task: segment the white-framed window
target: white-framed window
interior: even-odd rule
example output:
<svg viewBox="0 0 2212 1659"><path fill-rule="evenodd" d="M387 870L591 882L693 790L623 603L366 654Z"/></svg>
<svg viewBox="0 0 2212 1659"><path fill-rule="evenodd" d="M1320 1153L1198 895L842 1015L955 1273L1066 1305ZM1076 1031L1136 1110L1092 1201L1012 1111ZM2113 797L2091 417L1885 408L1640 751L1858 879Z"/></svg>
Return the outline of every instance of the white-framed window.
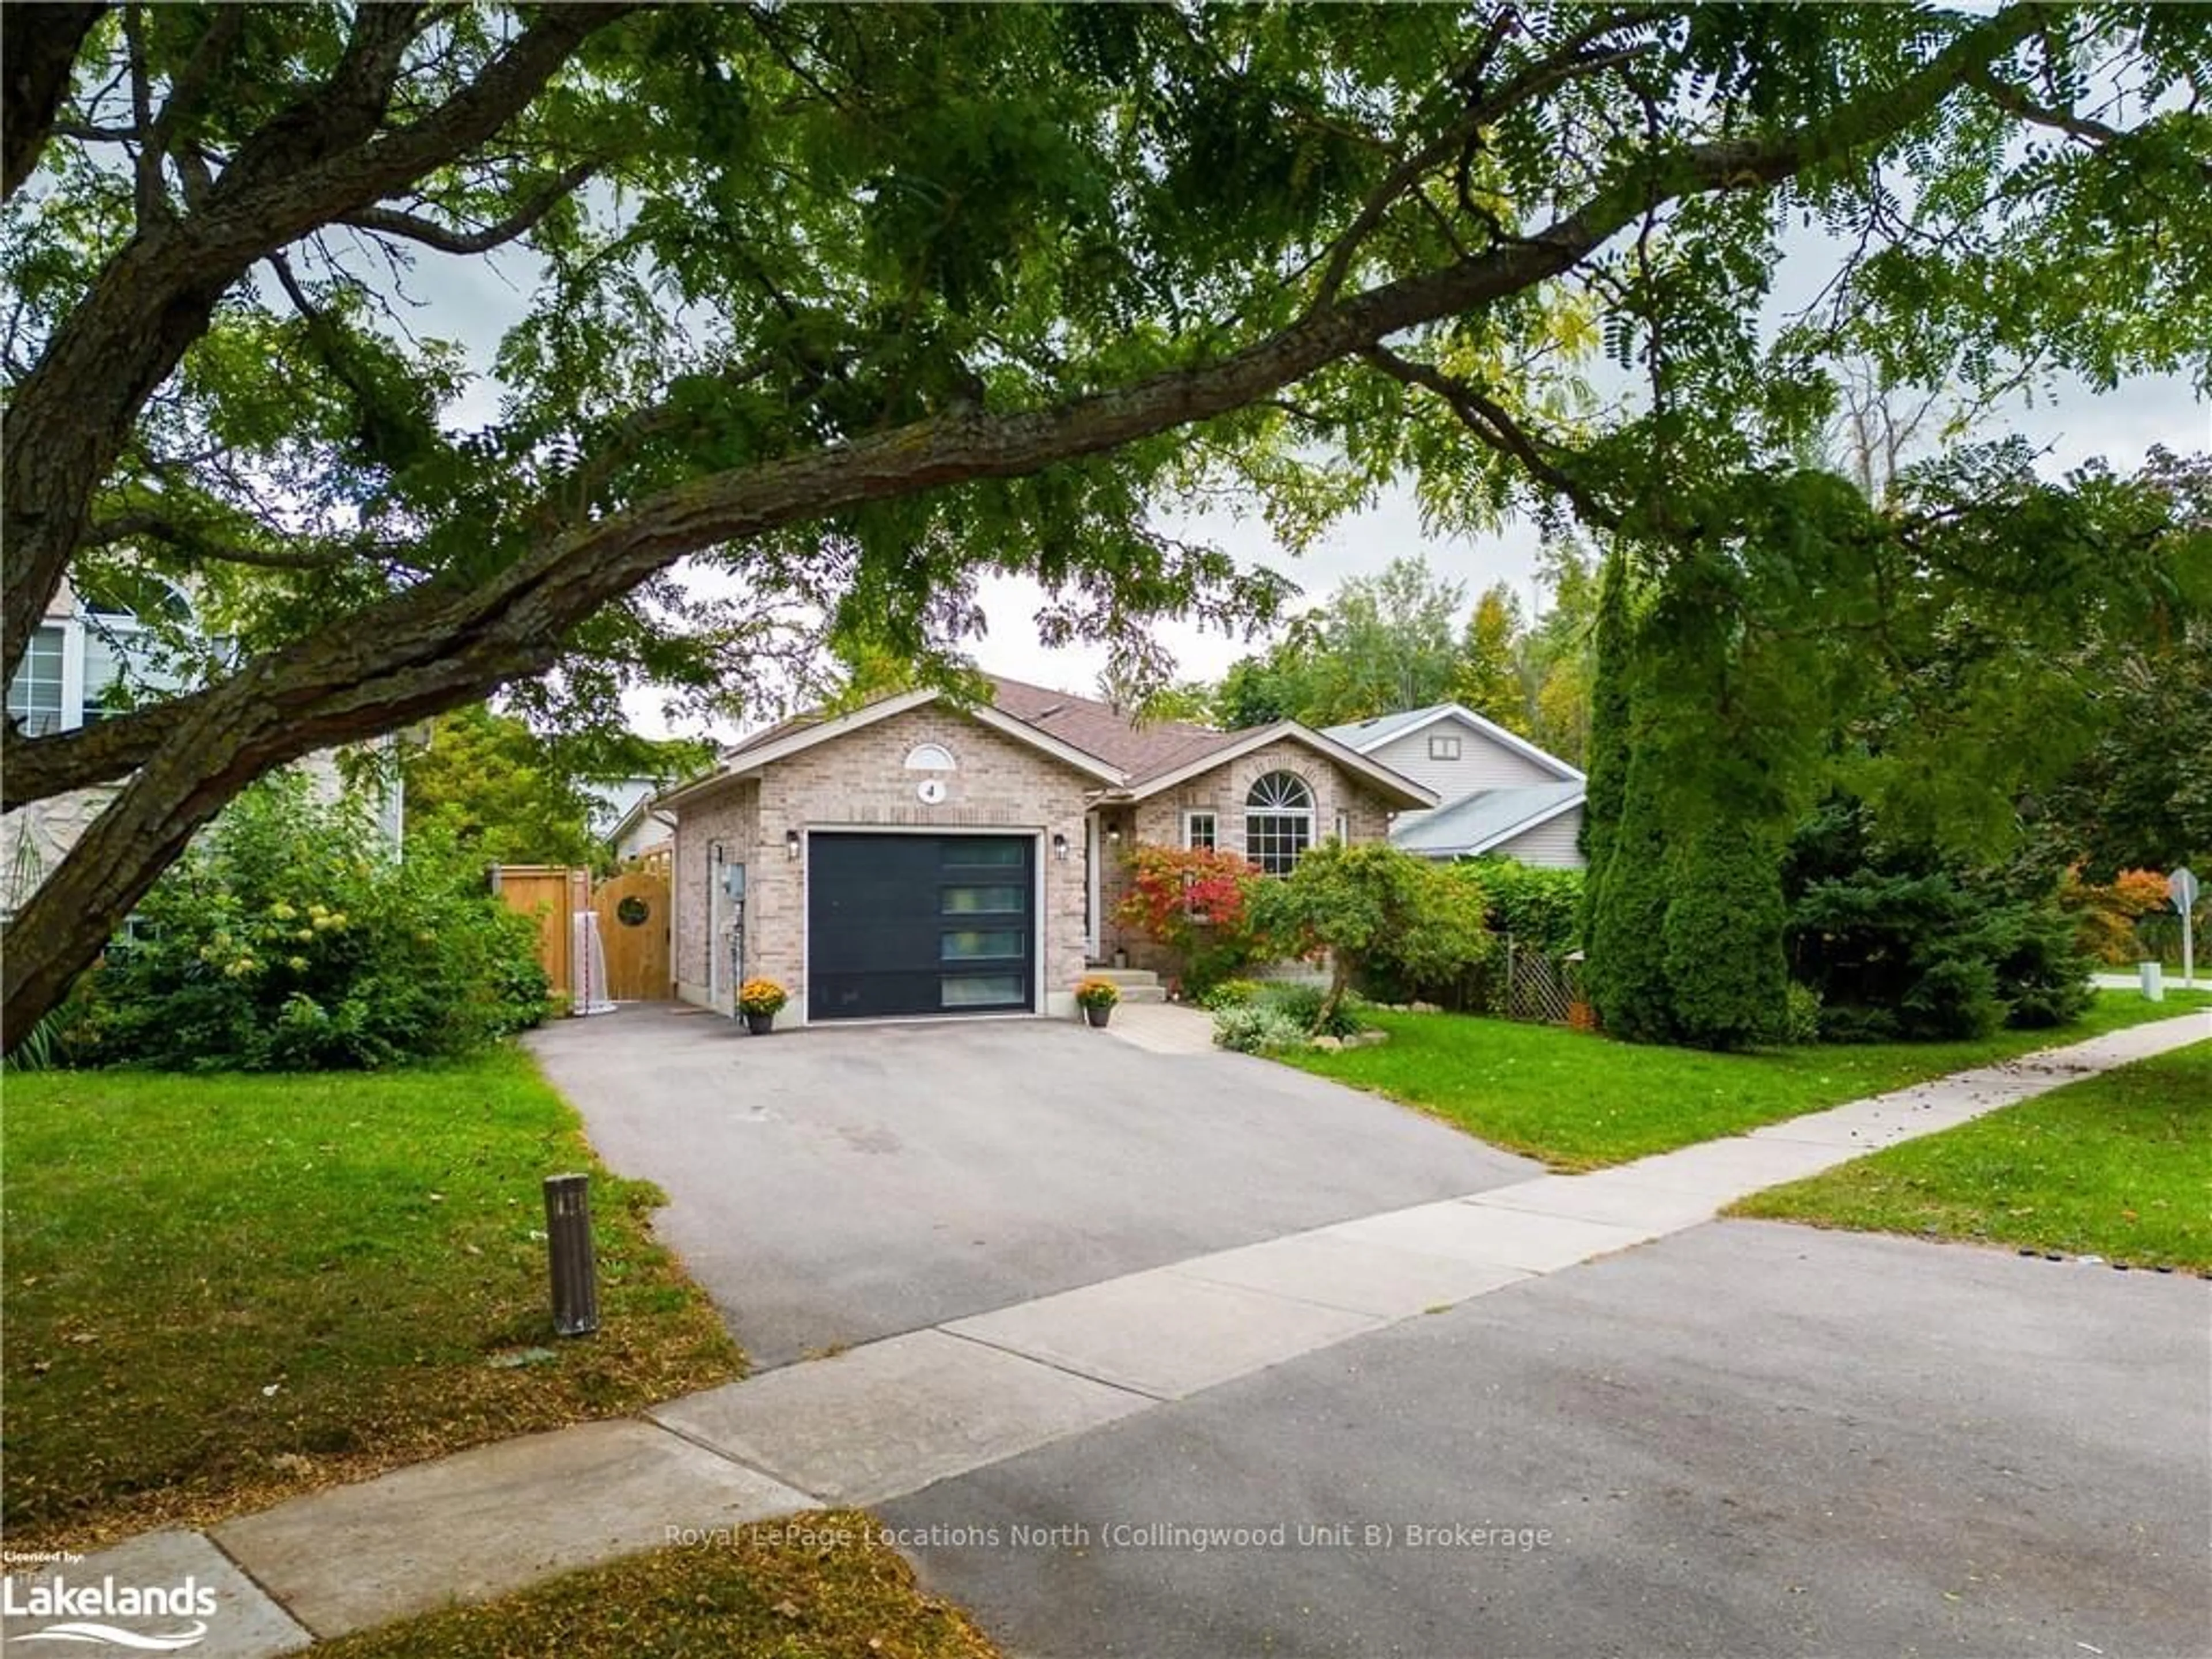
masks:
<svg viewBox="0 0 2212 1659"><path fill-rule="evenodd" d="M7 693L6 709L27 736L79 728L123 711L131 691L175 692L186 684L172 655L135 612L117 605L82 602L78 613L45 623L36 629ZM190 623L190 611L180 594L156 578L145 578L143 605L161 610L167 621Z"/></svg>
<svg viewBox="0 0 2212 1659"><path fill-rule="evenodd" d="M1182 816L1182 845L1188 849L1215 850L1218 845L1216 814L1211 811L1186 811Z"/></svg>
<svg viewBox="0 0 2212 1659"><path fill-rule="evenodd" d="M1304 779L1288 770L1264 774L1248 792L1245 828L1245 855L1266 874L1287 875L1313 840L1315 805L1312 790Z"/></svg>
<svg viewBox="0 0 2212 1659"><path fill-rule="evenodd" d="M1462 738L1456 734L1432 733L1428 739L1428 756L1431 760L1456 761L1462 757Z"/></svg>
<svg viewBox="0 0 2212 1659"><path fill-rule="evenodd" d="M911 749L904 758L903 769L908 770L939 772L950 772L957 769L956 761L949 750L936 743L926 743Z"/></svg>
<svg viewBox="0 0 2212 1659"><path fill-rule="evenodd" d="M67 635L64 626L48 623L36 629L6 695L6 712L26 736L42 736L62 728L67 703L64 696L64 662Z"/></svg>
<svg viewBox="0 0 2212 1659"><path fill-rule="evenodd" d="M1347 811L1338 810L1334 816L1333 830L1334 836L1340 844L1348 846L1351 839L1351 819Z"/></svg>

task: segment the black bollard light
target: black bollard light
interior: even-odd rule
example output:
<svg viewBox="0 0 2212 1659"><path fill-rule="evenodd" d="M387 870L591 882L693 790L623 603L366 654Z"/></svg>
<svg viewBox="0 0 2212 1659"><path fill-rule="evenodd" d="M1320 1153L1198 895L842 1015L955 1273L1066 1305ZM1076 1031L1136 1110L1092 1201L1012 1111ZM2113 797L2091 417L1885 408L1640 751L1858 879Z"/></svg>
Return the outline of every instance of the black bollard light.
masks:
<svg viewBox="0 0 2212 1659"><path fill-rule="evenodd" d="M577 1336L595 1334L599 1325L595 1266L592 1237L587 1176L574 1174L549 1176L544 1182L554 1324L558 1335Z"/></svg>

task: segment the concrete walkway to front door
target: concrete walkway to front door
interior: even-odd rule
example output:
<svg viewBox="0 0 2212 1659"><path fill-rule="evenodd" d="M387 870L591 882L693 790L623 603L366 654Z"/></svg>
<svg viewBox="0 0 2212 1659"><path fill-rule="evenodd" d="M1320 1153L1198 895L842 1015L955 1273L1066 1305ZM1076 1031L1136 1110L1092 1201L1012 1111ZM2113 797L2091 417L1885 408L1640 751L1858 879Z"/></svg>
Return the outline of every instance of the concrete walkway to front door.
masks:
<svg viewBox="0 0 2212 1659"><path fill-rule="evenodd" d="M446 1604L486 1600L559 1572L663 1544L685 1528L716 1528L832 1504L878 1504L1403 1322L1684 1231L1744 1194L2031 1097L2081 1077L2212 1036L2212 1019L2201 1012L1939 1080L1585 1176L1547 1176L1218 1250L893 1337L669 1403L638 1419L606 1422L498 1443L293 1501L198 1533L150 1534L66 1569L71 1581L152 1581L191 1571L220 1598L204 1656L267 1656ZM2197 1287L2163 1280L2176 1304Z"/></svg>

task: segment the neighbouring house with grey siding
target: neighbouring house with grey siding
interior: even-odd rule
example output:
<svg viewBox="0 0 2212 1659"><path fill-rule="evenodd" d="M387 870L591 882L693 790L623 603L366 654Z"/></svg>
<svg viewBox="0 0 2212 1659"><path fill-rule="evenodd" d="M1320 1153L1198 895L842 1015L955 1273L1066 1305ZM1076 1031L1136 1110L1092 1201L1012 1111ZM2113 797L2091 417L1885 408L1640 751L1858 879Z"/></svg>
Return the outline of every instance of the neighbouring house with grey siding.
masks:
<svg viewBox="0 0 2212 1659"><path fill-rule="evenodd" d="M1432 809L1400 812L1391 820L1391 842L1425 857L1448 860L1495 854L1546 867L1583 868L1577 844L1584 807L1586 781L1581 771L1461 705L1447 702L1326 728L1325 735L1437 793L1440 803Z"/></svg>

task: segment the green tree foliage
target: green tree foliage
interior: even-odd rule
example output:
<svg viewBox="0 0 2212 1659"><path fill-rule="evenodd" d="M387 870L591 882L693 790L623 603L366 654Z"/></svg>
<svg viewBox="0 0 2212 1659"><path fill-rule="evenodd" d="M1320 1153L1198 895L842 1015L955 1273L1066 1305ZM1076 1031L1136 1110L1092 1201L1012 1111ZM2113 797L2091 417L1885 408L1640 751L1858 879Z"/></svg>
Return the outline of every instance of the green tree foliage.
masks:
<svg viewBox="0 0 2212 1659"><path fill-rule="evenodd" d="M1736 1050L1778 1036L1784 1027L1789 975L1784 951L1784 907L1778 845L1735 823L1713 822L1683 837L1673 850L1668 877L1671 893L1663 923L1664 960L1672 1027L1678 1041L1702 1048Z"/></svg>
<svg viewBox="0 0 2212 1659"><path fill-rule="evenodd" d="M1487 924L1492 933L1512 939L1520 948L1534 950L1553 957L1563 956L1578 948L1582 939L1582 907L1587 877L1583 870L1534 866L1510 858L1491 856L1449 867L1455 875L1474 881L1481 891Z"/></svg>
<svg viewBox="0 0 2212 1659"><path fill-rule="evenodd" d="M1250 916L1262 933L1291 955L1328 954L1332 978L1311 1029L1323 1030L1336 1016L1351 984L1373 967L1407 984L1432 983L1452 979L1484 959L1491 949L1480 887L1447 869L1383 843L1343 844L1332 840L1308 851L1288 876L1259 882L1250 895Z"/></svg>
<svg viewBox="0 0 2212 1659"><path fill-rule="evenodd" d="M1630 606L1628 561L1626 550L1616 547L1605 560L1594 626L1594 659L1585 811L1580 836L1581 848L1592 875L1591 891L1610 860L1614 833L1620 819L1633 744L1633 626Z"/></svg>
<svg viewBox="0 0 2212 1659"><path fill-rule="evenodd" d="M1579 768L1588 769L1592 734L1596 668L1596 629L1600 591L1599 563L1572 539L1556 539L1547 548L1540 563L1540 577L1547 593L1542 617L1515 641L1516 665L1526 708L1526 725L1514 727L1547 751Z"/></svg>
<svg viewBox="0 0 2212 1659"><path fill-rule="evenodd" d="M1884 838L1875 814L1863 804L1838 799L1809 815L1791 841L1784 872L1790 916L1785 938L1792 974L1821 996L1823 1035L1832 1040L1941 1039L1978 1036L2002 1023L2029 1028L2063 1024L2087 1006L2089 959L2081 950L2073 918L2060 906L2052 880L2029 869L1977 870L1927 848Z"/></svg>
<svg viewBox="0 0 2212 1659"><path fill-rule="evenodd" d="M1316 726L1344 723L1443 701L1452 695L1461 664L1456 634L1466 594L1463 586L1437 577L1423 557L1401 557L1376 576L1348 578L1322 605L1303 615L1267 653L1233 664L1215 699L1224 724L1233 728L1291 717Z"/></svg>
<svg viewBox="0 0 2212 1659"><path fill-rule="evenodd" d="M1242 730L1300 718L1308 703L1302 663L1295 648L1280 643L1263 655L1245 657L1232 664L1211 695L1208 710L1214 723L1227 730Z"/></svg>
<svg viewBox="0 0 2212 1659"><path fill-rule="evenodd" d="M66 1007L62 1042L74 1063L199 1071L361 1069L468 1051L544 1018L550 986L536 957L536 924L510 911L486 888L481 860L434 831L423 835L403 862L383 858L372 823L358 801L318 802L305 778L289 773L245 793L146 896L131 942L111 951Z"/></svg>
<svg viewBox="0 0 2212 1659"><path fill-rule="evenodd" d="M423 747L409 754L403 763L406 836L410 845L428 836L450 841L489 863L585 866L600 861L602 854L590 828L593 802L578 779L562 772L525 722L476 705L438 717Z"/></svg>
<svg viewBox="0 0 2212 1659"><path fill-rule="evenodd" d="M712 747L697 742L648 740L617 726L550 738L540 735L520 718L473 704L437 718L429 729L427 744L402 749L405 829L410 846L425 835L448 841L485 862L604 866L611 856L593 826L602 806L586 786L644 779L666 787L711 764Z"/></svg>
<svg viewBox="0 0 2212 1659"><path fill-rule="evenodd" d="M1523 621L1520 605L1508 586L1498 582L1480 593L1466 623L1451 687L1453 700L1510 730L1526 734L1529 723L1519 647L1523 638Z"/></svg>
<svg viewBox="0 0 2212 1659"><path fill-rule="evenodd" d="M6 413L0 444L0 673L11 674L50 600L122 566L184 579L209 629L237 643L199 686L74 732L4 735L5 805L117 784L100 819L16 916L3 968L8 1031L27 1030L226 798L283 762L516 688L534 724L585 725L635 678L677 686L701 708L770 703L841 623L863 617L896 655L944 663L975 635L978 582L1003 571L1038 582L1045 640L1134 640L1164 611L1241 626L1279 607L1282 582L1155 531L1156 514L1236 499L1299 547L1387 477L1412 476L1432 523L1477 529L1517 507L1625 533L1700 564L1753 550L1766 563L1729 615L1868 629L1892 588L1835 548L1887 546L1894 572L1928 568L1892 533L1838 539L1783 463L1833 409L1832 356L1878 347L1893 380L2195 368L2212 326L2205 14L2153 6L2057 9L1985 7L794 7L266 5L6 9ZM1769 303L1784 229L1811 220L1842 249L1829 303L1777 325ZM427 292L491 291L489 259L518 297L496 345L445 339L411 301ZM1597 351L1648 384L1609 408L1589 394Z"/></svg>
<svg viewBox="0 0 2212 1659"><path fill-rule="evenodd" d="M1667 1042L1675 1035L1665 926L1674 894L1662 761L1656 747L1647 742L1634 747L1606 861L1591 877L1586 986L1607 1032L1632 1042Z"/></svg>
<svg viewBox="0 0 2212 1659"><path fill-rule="evenodd" d="M2035 840L2051 862L2081 862L2094 875L2109 876L2133 866L2166 870L2194 859L2212 866L2212 619L2160 607L2140 626L2101 625L2072 653L2081 682L2103 715L2087 751L2037 802ZM2168 502L2166 539L2179 589L2212 582L2212 454L2181 457L2154 450L2139 482Z"/></svg>

